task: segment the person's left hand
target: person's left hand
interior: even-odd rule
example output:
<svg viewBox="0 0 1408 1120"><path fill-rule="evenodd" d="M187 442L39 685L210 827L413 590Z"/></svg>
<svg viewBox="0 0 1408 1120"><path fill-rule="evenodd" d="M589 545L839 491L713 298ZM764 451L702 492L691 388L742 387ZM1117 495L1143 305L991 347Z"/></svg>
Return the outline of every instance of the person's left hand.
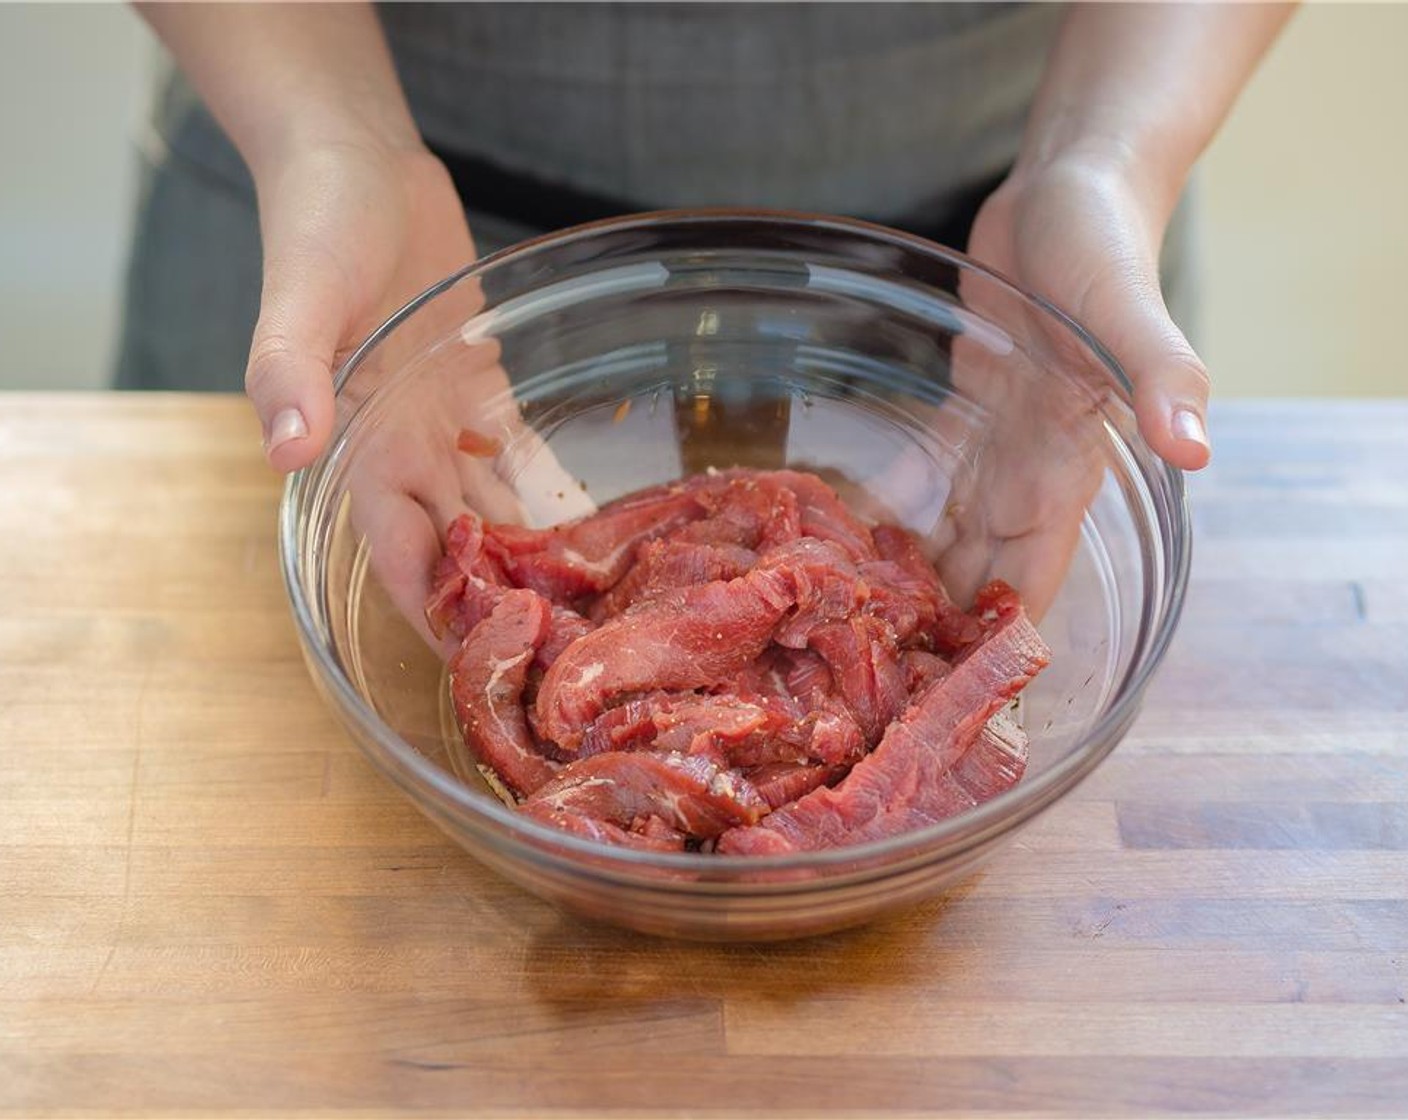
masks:
<svg viewBox="0 0 1408 1120"><path fill-rule="evenodd" d="M1030 315L1000 286L976 274L961 281L964 302L1011 328L1015 350L1003 357L977 336L955 338L951 374L955 389L987 417L980 427L949 436L964 440L971 469L956 477L936 545L944 578L962 603L987 579L1002 578L1020 590L1034 615L1040 617L1057 595L1078 542L1083 517L1101 484L1109 457L1103 431L1103 405L1115 391L1099 361L1067 331L1042 315ZM1176 468L1199 469L1210 459L1204 416L1209 385L1204 367L1168 313L1160 287L1157 259L1174 198L1137 181L1113 161L1067 158L1031 170L1020 168L985 202L974 225L968 255L1066 312L1105 345L1133 382L1133 405L1140 432L1155 452ZM939 415L933 422L962 425L957 417Z"/></svg>
<svg viewBox="0 0 1408 1120"><path fill-rule="evenodd" d="M1163 238L1177 194L1142 180L1137 172L1108 157L1068 156L1027 171L1019 167L983 205L973 227L968 250L971 256L1069 314L1108 348L1133 383L1135 410L1144 439L1167 463L1185 470L1201 470L1211 457L1205 417L1210 386L1207 370L1169 314L1162 295L1158 264Z"/></svg>

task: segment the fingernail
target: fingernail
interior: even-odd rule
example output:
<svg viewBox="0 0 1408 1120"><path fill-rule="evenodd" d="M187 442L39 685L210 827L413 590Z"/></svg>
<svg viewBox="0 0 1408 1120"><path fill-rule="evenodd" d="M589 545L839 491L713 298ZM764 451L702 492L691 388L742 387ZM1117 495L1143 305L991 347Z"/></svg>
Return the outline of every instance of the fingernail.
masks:
<svg viewBox="0 0 1408 1120"><path fill-rule="evenodd" d="M1205 448L1209 447L1208 435L1202 418L1198 412L1188 407L1179 407L1174 410L1171 420L1171 427L1173 434L1178 440L1196 443Z"/></svg>
<svg viewBox="0 0 1408 1120"><path fill-rule="evenodd" d="M289 441L306 437L308 433L307 424L301 412L295 408L287 408L278 412L271 423L268 436L265 442L266 451L272 451Z"/></svg>

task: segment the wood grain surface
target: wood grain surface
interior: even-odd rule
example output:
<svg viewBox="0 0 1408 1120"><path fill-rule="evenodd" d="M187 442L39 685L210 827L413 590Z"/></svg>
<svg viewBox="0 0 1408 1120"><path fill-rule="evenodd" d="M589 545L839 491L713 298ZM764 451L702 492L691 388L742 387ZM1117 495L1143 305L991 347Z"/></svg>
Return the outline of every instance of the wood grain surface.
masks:
<svg viewBox="0 0 1408 1120"><path fill-rule="evenodd" d="M254 421L234 398L0 396L0 1115L609 1115L1408 1115L1408 404L1240 404L1215 411L1216 465L1191 482L1198 535L1193 588L1181 633L1129 739L1085 785L950 897L878 926L790 945L713 947L656 941L569 919L477 867L362 762L313 691L300 659L276 569L274 521L279 485L262 464Z"/></svg>

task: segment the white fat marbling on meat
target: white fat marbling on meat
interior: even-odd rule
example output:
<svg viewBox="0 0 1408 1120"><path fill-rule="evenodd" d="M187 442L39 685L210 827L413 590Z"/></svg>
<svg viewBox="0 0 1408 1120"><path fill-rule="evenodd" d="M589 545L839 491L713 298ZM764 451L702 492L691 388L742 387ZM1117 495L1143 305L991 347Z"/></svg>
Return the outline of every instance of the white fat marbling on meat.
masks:
<svg viewBox="0 0 1408 1120"><path fill-rule="evenodd" d="M600 677L605 672L605 664L601 662L595 662L584 667L581 671L576 682L576 687L584 687L590 684Z"/></svg>
<svg viewBox="0 0 1408 1120"><path fill-rule="evenodd" d="M628 539L619 545L601 559L596 561L590 560L574 550L564 547L561 554L563 559L589 573L603 575L610 573L621 555L639 542L633 539Z"/></svg>
<svg viewBox="0 0 1408 1120"><path fill-rule="evenodd" d="M492 696L500 680L505 674L524 661L531 651L526 650L511 658L491 660L491 674L485 687L486 695Z"/></svg>
<svg viewBox="0 0 1408 1120"><path fill-rule="evenodd" d="M616 783L615 779L607 777L591 777L578 782L543 799L553 808L559 811L571 811L571 807L576 797L581 791L595 787L614 787Z"/></svg>

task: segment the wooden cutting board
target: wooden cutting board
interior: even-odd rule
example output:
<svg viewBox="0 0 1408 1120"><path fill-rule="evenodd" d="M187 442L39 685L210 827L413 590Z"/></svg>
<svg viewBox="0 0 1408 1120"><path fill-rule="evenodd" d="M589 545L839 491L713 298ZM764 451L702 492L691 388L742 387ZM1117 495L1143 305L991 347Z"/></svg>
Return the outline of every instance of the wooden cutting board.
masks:
<svg viewBox="0 0 1408 1120"><path fill-rule="evenodd" d="M650 940L568 918L478 868L367 768L316 697L300 660L276 570L274 526L279 484L261 463L256 428L242 401L222 397L0 396L0 1115L785 1115L1159 1114L1408 1115L1408 403L1225 404L1214 413L1215 466L1191 482L1198 533L1193 587L1183 628L1133 733L1094 777L962 889L883 925L789 945L713 947Z"/></svg>

